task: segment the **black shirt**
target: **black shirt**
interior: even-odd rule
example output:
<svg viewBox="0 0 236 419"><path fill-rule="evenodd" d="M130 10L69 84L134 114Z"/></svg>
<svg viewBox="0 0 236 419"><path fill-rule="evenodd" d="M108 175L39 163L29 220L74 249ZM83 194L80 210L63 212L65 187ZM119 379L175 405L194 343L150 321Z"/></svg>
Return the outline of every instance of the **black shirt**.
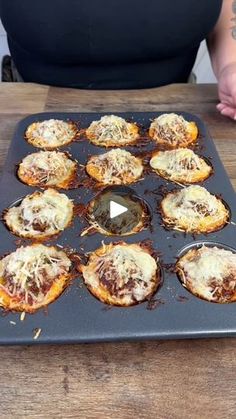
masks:
<svg viewBox="0 0 236 419"><path fill-rule="evenodd" d="M214 26L220 13L223 0L35 0L0 0L0 16L7 32L10 51L17 68L24 80L53 85L97 89L141 88L158 86L175 82L186 82L193 65L200 42L207 36Z"/></svg>

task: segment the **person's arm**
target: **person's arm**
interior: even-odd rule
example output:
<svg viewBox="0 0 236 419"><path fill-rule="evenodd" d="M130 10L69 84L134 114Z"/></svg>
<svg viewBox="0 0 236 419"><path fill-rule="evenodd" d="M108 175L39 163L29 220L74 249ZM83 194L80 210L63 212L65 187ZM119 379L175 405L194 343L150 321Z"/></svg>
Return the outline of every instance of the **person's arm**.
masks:
<svg viewBox="0 0 236 419"><path fill-rule="evenodd" d="M236 120L236 0L223 0L223 5L219 19L214 29L208 39L208 46L211 58L212 66L218 82L219 96L220 102L217 106L217 108L222 114L230 117Z"/></svg>

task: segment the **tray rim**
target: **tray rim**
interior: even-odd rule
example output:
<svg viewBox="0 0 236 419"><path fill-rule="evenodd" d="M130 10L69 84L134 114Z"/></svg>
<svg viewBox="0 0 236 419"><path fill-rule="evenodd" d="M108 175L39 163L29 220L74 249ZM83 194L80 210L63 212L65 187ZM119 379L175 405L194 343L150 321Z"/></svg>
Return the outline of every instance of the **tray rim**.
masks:
<svg viewBox="0 0 236 419"><path fill-rule="evenodd" d="M136 340L171 339L204 338L217 337L236 336L236 324L234 329L230 330L230 329L218 331L204 331L194 332L178 331L177 335L159 332L158 337L156 334L150 335L150 332L147 336L143 333L130 336L120 334L116 336L96 336L79 340L73 337L67 341L64 341L63 338L48 340L41 339L37 340L29 339L24 339L8 340L7 342L3 342L0 335L0 344L4 345L21 344L49 344L56 343L61 344L94 342L117 341L121 341L125 340L129 341ZM113 114L121 116L134 115L152 115L156 114L157 116L164 113L176 113L185 116L189 118L193 117L203 126L206 133L206 137L210 139L215 149L216 156L221 160L214 143L214 142L204 121L196 115L189 112L169 110L161 111L124 111L114 112L110 111L106 112L99 112L95 111L89 112L76 112L49 111L30 114L20 120L16 126L14 134L10 144L6 159L3 166L1 179L3 177L8 159L11 154L11 147L17 132L20 125L25 124L34 117L35 122L39 118L44 118L49 116L53 116L58 120L60 115L64 119L72 119L77 115L104 115ZM223 169L228 180L230 181L222 161L221 162L221 170ZM33 147L31 148L36 152L41 150ZM107 151L104 147L100 147L104 152ZM63 150L68 146L60 148ZM134 240L135 243L138 240Z"/></svg>

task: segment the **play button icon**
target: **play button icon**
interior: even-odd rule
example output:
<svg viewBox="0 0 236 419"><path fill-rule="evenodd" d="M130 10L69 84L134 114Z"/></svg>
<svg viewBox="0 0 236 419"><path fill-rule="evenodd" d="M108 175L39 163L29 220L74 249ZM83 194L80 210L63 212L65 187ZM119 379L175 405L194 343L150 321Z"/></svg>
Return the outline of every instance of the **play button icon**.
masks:
<svg viewBox="0 0 236 419"><path fill-rule="evenodd" d="M89 212L98 225L108 234L121 235L131 234L141 230L149 216L149 213L146 204L139 198L135 194L130 188L122 186L116 186L107 188L97 195L95 199L90 202L89 208Z"/></svg>
<svg viewBox="0 0 236 419"><path fill-rule="evenodd" d="M128 211L128 208L121 205L114 201L110 201L110 218L112 219L122 214L123 214Z"/></svg>

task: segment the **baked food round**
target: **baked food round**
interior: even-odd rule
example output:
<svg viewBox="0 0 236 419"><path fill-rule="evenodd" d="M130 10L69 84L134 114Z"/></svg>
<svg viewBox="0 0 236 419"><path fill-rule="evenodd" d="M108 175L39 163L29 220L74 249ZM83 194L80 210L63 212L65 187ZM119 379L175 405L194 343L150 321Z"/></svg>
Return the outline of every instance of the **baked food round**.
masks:
<svg viewBox="0 0 236 419"><path fill-rule="evenodd" d="M64 251L60 250L53 246L49 247L39 244L33 244L33 245L20 248L4 257L0 261L0 306L7 310L18 311L22 311L32 313L54 301L63 291L69 283L72 277L71 271L72 263Z"/></svg>
<svg viewBox="0 0 236 419"><path fill-rule="evenodd" d="M28 195L21 201L20 205L12 207L4 211L3 218L7 226L15 235L26 238L37 239L45 239L57 234L64 230L71 222L73 218L73 210L74 206L72 201L67 196L52 189L48 189L44 191L37 191L30 195Z"/></svg>
<svg viewBox="0 0 236 419"><path fill-rule="evenodd" d="M22 160L18 167L17 175L22 182L30 186L49 187L54 187L66 189L73 188L73 181L75 180L77 171L77 162L71 159L66 153L57 151L40 151L40 152L29 154Z"/></svg>
<svg viewBox="0 0 236 419"><path fill-rule="evenodd" d="M77 125L71 121L67 121L55 119L50 119L42 121L36 122L29 125L25 132L25 137L26 141L35 147L40 148L51 150L61 146L67 145L75 139L78 133Z"/></svg>
<svg viewBox="0 0 236 419"><path fill-rule="evenodd" d="M179 148L179 149L160 151L154 152L150 161L150 165L155 172L163 178L167 179L167 180L183 184L191 184L201 182L205 180L209 177L212 172L212 167L202 158L196 154L195 154L193 150L186 148Z"/></svg>
<svg viewBox="0 0 236 419"><path fill-rule="evenodd" d="M81 236L94 232L98 232L101 234L109 236L114 235L125 236L137 233L146 228L150 222L150 213L146 204L142 200L135 196L130 194L119 195L115 193L115 191L109 189L103 191L90 201L88 205L85 217L90 226L84 229L81 234ZM117 216L111 217L111 204L112 200L115 205L117 204L126 209L124 212Z"/></svg>
<svg viewBox="0 0 236 419"><path fill-rule="evenodd" d="M138 126L134 123L128 123L125 119L118 116L112 115L105 115L99 120L95 121L94 120L86 130L86 135L90 142L96 145L106 147L118 147L127 145L132 144L136 142L139 136L139 131Z"/></svg>
<svg viewBox="0 0 236 419"><path fill-rule="evenodd" d="M130 184L136 181L141 177L143 170L143 166L141 158L136 157L129 152L125 150L118 148L109 151L103 154L92 156L88 161L86 165L86 170L88 174L102 185L111 185Z"/></svg>
<svg viewBox="0 0 236 419"><path fill-rule="evenodd" d="M167 194L161 202L161 212L163 221L166 226L172 229L192 233L209 233L218 230L224 226L229 219L229 211L225 206L221 200L214 195L210 194L206 189L198 185L192 185L179 190L173 191Z"/></svg>
<svg viewBox="0 0 236 419"><path fill-rule="evenodd" d="M198 130L197 126L195 122L189 122L184 119L183 116L172 113L167 113L161 115L153 120L150 126L149 131L149 135L156 143L169 149L182 147L186 147L196 142L198 135Z"/></svg>
<svg viewBox="0 0 236 419"><path fill-rule="evenodd" d="M80 266L83 276L85 284L93 295L103 302L109 304L119 306L130 306L141 302L151 297L158 287L160 283L160 269L159 265L151 255L151 251L147 248L143 247L141 243L133 244L127 244L123 242L113 243L102 246L90 254L88 264Z"/></svg>
<svg viewBox="0 0 236 419"><path fill-rule="evenodd" d="M193 294L205 300L220 303L227 303L236 301L236 254L231 251L220 248L216 246L212 247L203 245L199 248L191 248L186 254L179 258L176 265L176 271L184 286Z"/></svg>

